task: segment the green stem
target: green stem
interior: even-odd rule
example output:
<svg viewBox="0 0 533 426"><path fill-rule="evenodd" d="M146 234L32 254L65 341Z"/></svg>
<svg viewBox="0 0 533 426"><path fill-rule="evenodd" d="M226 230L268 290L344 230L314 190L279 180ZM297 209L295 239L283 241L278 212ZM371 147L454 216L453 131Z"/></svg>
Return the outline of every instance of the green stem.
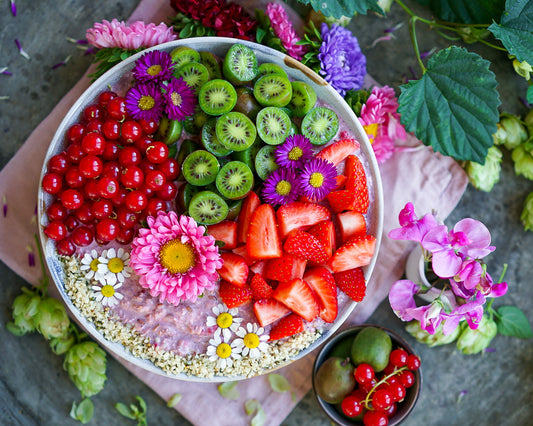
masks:
<svg viewBox="0 0 533 426"><path fill-rule="evenodd" d="M421 58L420 52L417 40L416 33L416 22L418 18L418 17L414 16L410 18L411 25L409 28L410 37L411 39L417 60L422 70L422 74L426 72L426 67L425 67Z"/></svg>
<svg viewBox="0 0 533 426"><path fill-rule="evenodd" d="M400 368L395 370L391 373L384 377L372 387L372 388L368 393L364 401L362 401L366 408L369 409L369 405L371 398L369 398L372 393L375 392L378 387L379 386L384 383L390 378L396 375L405 370L407 370L407 366L404 366Z"/></svg>
<svg viewBox="0 0 533 426"><path fill-rule="evenodd" d="M41 285L37 287L43 294L44 295L46 294L48 285L48 278L47 271L46 271L43 251L38 237L37 234L34 234L34 237L36 244L37 249L39 256L41 267L42 277L40 281Z"/></svg>

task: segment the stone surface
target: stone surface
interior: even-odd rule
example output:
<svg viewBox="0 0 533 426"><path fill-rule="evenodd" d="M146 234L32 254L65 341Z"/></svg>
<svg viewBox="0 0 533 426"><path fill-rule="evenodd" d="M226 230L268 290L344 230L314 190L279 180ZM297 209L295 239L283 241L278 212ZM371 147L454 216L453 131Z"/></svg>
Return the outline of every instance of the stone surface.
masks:
<svg viewBox="0 0 533 426"><path fill-rule="evenodd" d="M0 23L1 67L7 66L14 76L0 75L0 96L10 96L0 102L0 126L2 137L0 148L0 168L5 165L37 125L83 74L91 60L65 38L81 39L95 21L127 18L139 1L133 0L80 2L72 0L61 1L61 9L53 0L43 0L36 2L17 1L18 15L14 18L9 11L9 2L3 2ZM462 355L451 345L431 349L415 342L406 332L385 301L367 322L389 327L402 334L422 357L424 385L419 401L406 424L523 425L531 423L533 387L533 355L532 341L499 336L490 344L494 352L473 356ZM2 342L0 361L0 423L8 425L64 425L79 424L68 417L72 402L79 399L79 393L62 368L62 358L53 354L44 339L37 333L15 338L4 326L10 320L10 305L25 282L0 263L0 338ZM449 219L449 224L467 216L482 220L491 230L496 251L488 260L490 273L497 278L504 262L510 264L506 277L510 292L494 305L516 305L531 317L533 296L531 251L533 247L533 234L524 232L519 219L523 201L533 187L531 182L514 175L510 156L505 153L501 181L491 193L480 192L469 186L462 200ZM397 88L407 78L420 73L409 38L407 16L397 4L386 18L380 19L372 15L356 17L349 27L356 34L367 57L369 71L378 82ZM114 409L115 402L135 403L135 396L140 394L148 403L148 423L184 425L188 422L112 358L108 356L108 378L104 391L92 398L96 411L91 424L120 425L127 423ZM497 75L503 110L522 115L527 111L517 98L525 93L526 83L514 74L511 64L504 53L469 45L468 49L478 52L494 63L490 67ZM330 421L324 417L311 391L285 421L286 425L329 425ZM437 34L420 22L417 27L421 52L449 45ZM394 32L395 39L371 45L385 30L400 23L404 26ZM16 37L31 56L30 62L19 55L14 42ZM405 1L414 10L425 11L413 1ZM64 67L51 68L69 56L70 60ZM467 392L458 402L460 393Z"/></svg>

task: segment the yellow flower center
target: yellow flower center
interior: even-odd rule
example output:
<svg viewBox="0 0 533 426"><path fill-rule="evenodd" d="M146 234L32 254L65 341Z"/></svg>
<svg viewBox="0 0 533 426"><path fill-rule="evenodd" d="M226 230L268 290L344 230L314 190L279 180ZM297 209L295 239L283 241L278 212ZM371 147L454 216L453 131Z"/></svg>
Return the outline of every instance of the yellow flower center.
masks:
<svg viewBox="0 0 533 426"><path fill-rule="evenodd" d="M291 185L288 181L284 180L280 180L276 185L276 193L283 196L289 194L291 190Z"/></svg>
<svg viewBox="0 0 533 426"><path fill-rule="evenodd" d="M377 123L373 123L373 124L363 126L365 131L367 134L371 143L373 143L375 139L375 137L377 133L378 128L378 124Z"/></svg>
<svg viewBox="0 0 533 426"><path fill-rule="evenodd" d="M149 110L153 108L155 104L155 101L153 97L148 95L144 95L139 99L138 106L141 110Z"/></svg>
<svg viewBox="0 0 533 426"><path fill-rule="evenodd" d="M251 349L256 348L259 346L260 342L259 336L257 334L253 333L249 333L247 334L246 334L243 340L245 346Z"/></svg>
<svg viewBox="0 0 533 426"><path fill-rule="evenodd" d="M303 152L301 148L296 146L291 149L288 155L288 158L295 161L300 159L303 154Z"/></svg>
<svg viewBox="0 0 533 426"><path fill-rule="evenodd" d="M100 262L99 262L97 258L95 259L93 259L90 264L90 268L95 272L98 270L98 266Z"/></svg>
<svg viewBox="0 0 533 426"><path fill-rule="evenodd" d="M216 354L221 358L228 358L231 354L232 350L230 345L226 343L222 343L217 346Z"/></svg>
<svg viewBox="0 0 533 426"><path fill-rule="evenodd" d="M151 76L155 76L161 73L162 69L161 65L157 64L150 66L147 70L147 74L149 74Z"/></svg>
<svg viewBox="0 0 533 426"><path fill-rule="evenodd" d="M162 246L160 252L160 260L161 264L169 273L174 274L180 273L183 274L189 271L195 264L195 254L192 246L188 243L182 243L179 239L175 239L169 241Z"/></svg>
<svg viewBox="0 0 533 426"><path fill-rule="evenodd" d="M116 274L122 272L124 268L124 264L122 260L118 257L114 257L108 261L108 267L109 271Z"/></svg>
<svg viewBox="0 0 533 426"><path fill-rule="evenodd" d="M322 185L324 181L324 177L321 173L315 172L313 173L312 173L310 178L309 180L309 184L315 188L320 188Z"/></svg>
<svg viewBox="0 0 533 426"><path fill-rule="evenodd" d="M104 297L109 298L115 295L115 290L113 286L107 284L102 287L101 292Z"/></svg>
<svg viewBox="0 0 533 426"><path fill-rule="evenodd" d="M218 315L217 320L216 319L217 325L221 328L228 328L232 325L233 321L233 318L231 314L227 313L220 313L222 314Z"/></svg>
<svg viewBox="0 0 533 426"><path fill-rule="evenodd" d="M183 100L180 94L176 92L173 92L170 97L171 97L171 101L174 106L179 106L182 104Z"/></svg>

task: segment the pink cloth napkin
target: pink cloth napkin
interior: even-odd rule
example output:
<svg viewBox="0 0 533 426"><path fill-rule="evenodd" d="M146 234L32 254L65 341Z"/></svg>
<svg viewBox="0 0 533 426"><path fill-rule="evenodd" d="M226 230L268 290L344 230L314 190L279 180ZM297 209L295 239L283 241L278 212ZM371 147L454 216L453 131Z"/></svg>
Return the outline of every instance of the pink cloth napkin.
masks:
<svg viewBox="0 0 533 426"><path fill-rule="evenodd" d="M460 166L453 159L434 153L428 148L421 145L412 137L409 143L420 146L396 152L391 159L381 166L385 203L384 233L376 267L369 283L365 300L357 306L344 326L363 323L387 295L392 283L402 276L407 255L412 247L404 242L390 240L386 236L391 229L398 226L397 214L409 200L414 203L418 214L436 210L440 219L446 218L460 199L467 184L467 178ZM242 381L237 386L241 397L237 400L226 400L218 393L217 384L185 382L150 373L122 359L118 359L124 366L167 401L175 392L184 395L176 408L193 424L220 426L227 425L236 426L249 424L251 418L244 412L244 402L253 398L258 399L266 412L268 425L279 425L311 387L311 371L314 355L312 354L278 371L287 378L292 387L292 392L276 393L271 390L266 375ZM36 284L40 277L40 268L28 266L28 254L29 246L36 253L33 236L36 232L34 213L41 167L27 167L29 158L34 165L42 164L48 146L61 120L75 101L91 83L85 75L71 90L33 132L14 157L0 173L0 199L5 197L8 207L7 215L0 218L0 259L29 283ZM167 0L142 0L128 21L142 20L158 24L174 13ZM242 1L249 9L252 1Z"/></svg>

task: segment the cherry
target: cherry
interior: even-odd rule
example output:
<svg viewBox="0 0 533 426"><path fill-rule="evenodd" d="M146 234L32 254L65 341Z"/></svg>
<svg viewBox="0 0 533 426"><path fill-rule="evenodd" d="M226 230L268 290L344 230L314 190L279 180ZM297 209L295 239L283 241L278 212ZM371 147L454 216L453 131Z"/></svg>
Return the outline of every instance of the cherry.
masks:
<svg viewBox="0 0 533 426"><path fill-rule="evenodd" d="M94 232L90 227L86 226L79 226L73 231L71 236L72 240L75 245L80 247L84 247L92 243L94 239Z"/></svg>
<svg viewBox="0 0 533 426"><path fill-rule="evenodd" d="M52 221L44 228L44 233L51 239L57 241L64 239L67 235L68 231L66 226L64 222L58 221Z"/></svg>
<svg viewBox="0 0 533 426"><path fill-rule="evenodd" d="M366 426L388 426L388 417L384 412L380 411L368 410L363 416L363 424Z"/></svg>
<svg viewBox="0 0 533 426"><path fill-rule="evenodd" d="M417 355L411 354L409 355L408 355L406 364L408 369L412 371L416 370L420 368L421 362L420 358Z"/></svg>
<svg viewBox="0 0 533 426"><path fill-rule="evenodd" d="M369 382L373 379L375 378L375 374L374 370L372 366L366 363L362 363L358 365L354 371L354 377L356 381L360 384L368 383Z"/></svg>
<svg viewBox="0 0 533 426"><path fill-rule="evenodd" d="M69 163L65 152L62 152L51 157L48 162L48 170L59 175L64 175L68 169Z"/></svg>
<svg viewBox="0 0 533 426"><path fill-rule="evenodd" d="M110 100L118 96L115 92L109 90L103 92L98 96L97 103L102 107L106 108Z"/></svg>
<svg viewBox="0 0 533 426"><path fill-rule="evenodd" d="M132 144L139 139L140 139L143 133L143 130L140 124L133 120L129 120L122 123L121 132L121 136L124 143L128 144Z"/></svg>
<svg viewBox="0 0 533 426"><path fill-rule="evenodd" d="M86 178L90 179L98 177L101 173L103 169L103 163L101 159L95 155L87 155L81 159L79 165L79 171L82 176Z"/></svg>
<svg viewBox="0 0 533 426"><path fill-rule="evenodd" d="M61 190L63 185L61 176L55 173L49 172L43 176L42 187L44 191L50 194L58 194Z"/></svg>
<svg viewBox="0 0 533 426"><path fill-rule="evenodd" d="M100 134L92 132L85 135L83 138L81 143L83 151L87 154L97 155L101 155L104 151L106 142L104 137Z"/></svg>
<svg viewBox="0 0 533 426"><path fill-rule="evenodd" d="M355 397L351 396L346 396L343 400L341 404L341 408L344 414L349 417L355 417L362 413L363 407L361 403Z"/></svg>
<svg viewBox="0 0 533 426"><path fill-rule="evenodd" d="M57 242L56 245L57 250L60 255L68 256L72 256L75 252L76 248L72 241L70 237L67 237Z"/></svg>
<svg viewBox="0 0 533 426"><path fill-rule="evenodd" d="M46 213L50 221L61 221L65 219L67 215L67 211L63 205L59 202L55 201L47 208Z"/></svg>
<svg viewBox="0 0 533 426"><path fill-rule="evenodd" d="M69 127L69 128L66 133L66 138L68 142L73 143L77 143L81 142L83 136L84 136L85 132L85 128L82 124L78 123L76 123Z"/></svg>
<svg viewBox="0 0 533 426"><path fill-rule="evenodd" d="M400 368L406 365L409 353L403 349L394 349L390 354L390 363L395 366L399 368Z"/></svg>
<svg viewBox="0 0 533 426"><path fill-rule="evenodd" d="M121 121L125 120L127 116L126 103L125 98L118 96L108 101L107 108L108 116L117 120Z"/></svg>
<svg viewBox="0 0 533 426"><path fill-rule="evenodd" d="M102 123L102 133L105 137L106 138L110 140L115 140L119 139L120 135L120 129L121 123L118 121L114 119L108 119Z"/></svg>
<svg viewBox="0 0 533 426"><path fill-rule="evenodd" d="M74 210L80 207L83 203L84 199L82 195L78 190L74 189L67 189L62 193L61 198L61 204L68 209Z"/></svg>
<svg viewBox="0 0 533 426"><path fill-rule="evenodd" d="M114 240L117 236L119 232L119 226L116 220L111 218L107 218L100 221L96 224L96 235L99 241L108 242Z"/></svg>
<svg viewBox="0 0 533 426"><path fill-rule="evenodd" d="M145 153L148 160L153 163L158 164L162 163L168 158L169 150L168 146L162 142L156 141L149 145L146 149Z"/></svg>

